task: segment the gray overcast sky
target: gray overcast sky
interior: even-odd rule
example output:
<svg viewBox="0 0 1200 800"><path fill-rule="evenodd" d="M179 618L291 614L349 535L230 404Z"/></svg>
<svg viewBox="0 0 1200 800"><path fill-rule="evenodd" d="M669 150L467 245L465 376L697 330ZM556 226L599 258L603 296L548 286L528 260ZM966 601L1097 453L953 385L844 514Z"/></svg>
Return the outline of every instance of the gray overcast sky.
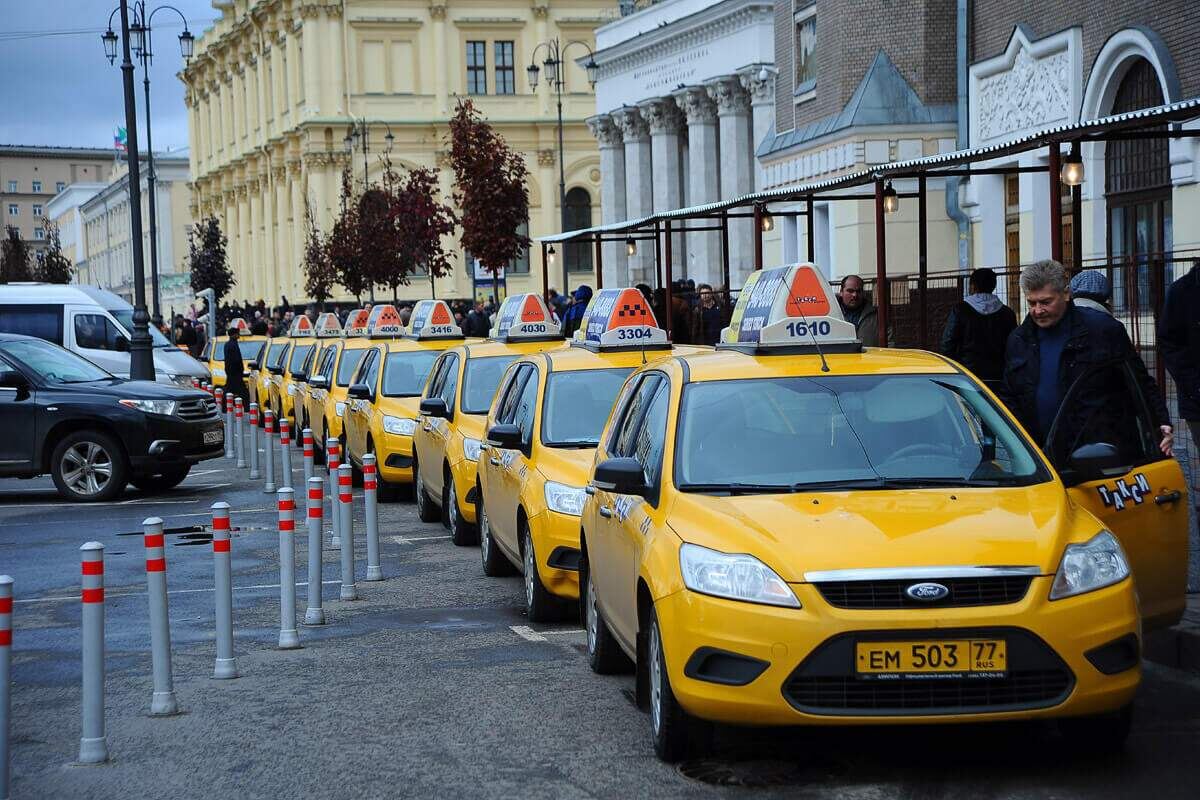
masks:
<svg viewBox="0 0 1200 800"><path fill-rule="evenodd" d="M115 0L0 0L0 76L0 144L112 147L114 128L125 125L120 58L111 67L104 55L101 37L110 13L116 6ZM175 74L183 67L177 37L183 28L178 16L166 9L154 15L154 62L150 71L154 150L179 149L188 145L186 108L183 103L183 86ZM169 3L182 11L196 37L210 26L217 14L209 0L175 0ZM145 145L142 71L135 58L135 84L140 148ZM149 0L147 5L152 9L163 4ZM119 30L119 14L114 17L114 30Z"/></svg>

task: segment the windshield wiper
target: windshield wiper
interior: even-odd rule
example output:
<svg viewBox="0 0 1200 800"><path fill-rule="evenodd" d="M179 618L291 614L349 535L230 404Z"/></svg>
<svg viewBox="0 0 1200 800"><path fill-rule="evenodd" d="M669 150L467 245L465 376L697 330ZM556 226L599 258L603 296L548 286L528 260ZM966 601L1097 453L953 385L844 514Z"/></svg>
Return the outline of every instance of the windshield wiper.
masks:
<svg viewBox="0 0 1200 800"><path fill-rule="evenodd" d="M682 484L678 487L680 491L702 493L720 493L734 495L776 493L791 493L793 489L792 485L780 484L735 483L694 483Z"/></svg>
<svg viewBox="0 0 1200 800"><path fill-rule="evenodd" d="M822 490L863 489L870 489L887 488L885 482L882 478L862 478L858 479L846 479L797 482L790 487L792 491L802 492Z"/></svg>
<svg viewBox="0 0 1200 800"><path fill-rule="evenodd" d="M548 447L562 449L579 449L594 448L598 446L598 441L594 440L565 440L544 443Z"/></svg>
<svg viewBox="0 0 1200 800"><path fill-rule="evenodd" d="M973 479L962 477L929 476L931 477L887 477L883 479L883 488L912 488L935 487L993 487L1002 485L1002 481L989 479Z"/></svg>

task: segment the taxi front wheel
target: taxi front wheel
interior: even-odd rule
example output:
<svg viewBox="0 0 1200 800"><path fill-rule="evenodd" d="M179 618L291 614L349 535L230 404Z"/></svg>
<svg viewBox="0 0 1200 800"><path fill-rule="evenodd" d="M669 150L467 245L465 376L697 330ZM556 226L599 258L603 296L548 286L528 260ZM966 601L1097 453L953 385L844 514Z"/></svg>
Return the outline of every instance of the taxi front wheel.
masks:
<svg viewBox="0 0 1200 800"><path fill-rule="evenodd" d="M480 548L482 564L484 574L490 577L500 577L513 574L514 570L510 562L499 550L492 536L486 508L483 501L482 491L479 491L479 500L477 506L477 515L480 538Z"/></svg>
<svg viewBox="0 0 1200 800"><path fill-rule="evenodd" d="M594 673L601 674L612 674L629 671L631 664L612 635L597 606L595 589L586 557L580 562L581 578L581 600L583 623L587 636L587 648L589 665Z"/></svg>
<svg viewBox="0 0 1200 800"><path fill-rule="evenodd" d="M415 477L414 486L415 500L419 518L423 522L429 523L441 521L441 510L436 507L425 486L417 460L413 459L413 473Z"/></svg>
<svg viewBox="0 0 1200 800"><path fill-rule="evenodd" d="M661 633L655 611L650 609L650 629L646 644L647 678L652 733L656 755L666 763L674 763L690 756L700 755L706 748L712 733L712 724L691 717L677 702L671 688L663 650Z"/></svg>
<svg viewBox="0 0 1200 800"><path fill-rule="evenodd" d="M445 477L446 494L444 506L452 540L456 546L470 546L478 543L476 528L463 518L459 507L456 487L452 476L447 469Z"/></svg>
<svg viewBox="0 0 1200 800"><path fill-rule="evenodd" d="M547 622L556 621L563 616L564 604L562 600L549 592L541 581L537 565L537 558L528 523L523 521L520 528L527 617L531 622Z"/></svg>

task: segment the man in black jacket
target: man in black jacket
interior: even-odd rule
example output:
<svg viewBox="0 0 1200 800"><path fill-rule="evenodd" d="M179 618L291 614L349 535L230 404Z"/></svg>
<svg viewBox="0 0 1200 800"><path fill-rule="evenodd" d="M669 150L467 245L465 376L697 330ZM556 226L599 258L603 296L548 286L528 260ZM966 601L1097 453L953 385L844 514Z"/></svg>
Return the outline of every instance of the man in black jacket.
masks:
<svg viewBox="0 0 1200 800"><path fill-rule="evenodd" d="M224 389L226 395L234 395L242 398L243 404L248 406L249 401L247 388L244 379L244 363L238 342L240 333L236 327L231 327L228 331L228 338L224 346L223 355L226 377Z"/></svg>
<svg viewBox="0 0 1200 800"><path fill-rule="evenodd" d="M1071 302L1065 270L1060 263L1045 259L1024 269L1021 276L1021 285L1030 309L1028 317L1010 334L1006 350L1004 376L999 395L1037 441L1044 444L1068 391L1081 376L1087 381L1086 389L1075 394L1069 408L1065 408L1060 423L1063 435L1057 438L1068 452L1085 443L1105 441L1118 445L1137 435L1133 404L1117 369L1105 369L1102 365L1129 364L1162 437L1157 447L1170 457L1173 436L1168 412L1155 383L1131 343L1123 325L1111 317L1089 309L1076 308Z"/></svg>
<svg viewBox="0 0 1200 800"><path fill-rule="evenodd" d="M468 337L475 337L486 338L490 332L490 326L487 315L483 312L483 303L479 300L475 300L473 306L464 319L464 323L462 327L463 334Z"/></svg>
<svg viewBox="0 0 1200 800"><path fill-rule="evenodd" d="M1196 260L1190 272L1173 282L1167 293L1164 309L1158 323L1158 339L1166 366L1176 384L1179 415L1187 421L1194 442L1200 445L1200 260Z"/></svg>
<svg viewBox="0 0 1200 800"><path fill-rule="evenodd" d="M999 381L1003 376L1005 350L1008 337L1017 325L1015 313L998 299L994 293L997 281L994 271L988 268L978 268L972 272L969 281L969 296L951 309L942 335L941 353L959 362L981 379L990 383Z"/></svg>

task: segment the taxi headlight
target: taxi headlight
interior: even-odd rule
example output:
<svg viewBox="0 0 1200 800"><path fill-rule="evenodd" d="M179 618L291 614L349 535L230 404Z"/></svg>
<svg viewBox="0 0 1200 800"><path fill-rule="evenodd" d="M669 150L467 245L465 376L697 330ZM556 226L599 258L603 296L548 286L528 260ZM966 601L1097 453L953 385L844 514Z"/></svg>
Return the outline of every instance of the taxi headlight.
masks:
<svg viewBox="0 0 1200 800"><path fill-rule="evenodd" d="M481 451L481 440L468 437L464 437L463 445L465 458L471 461L478 461Z"/></svg>
<svg viewBox="0 0 1200 800"><path fill-rule="evenodd" d="M344 415L346 404L345 402L335 402L335 413L338 418L342 418Z"/></svg>
<svg viewBox="0 0 1200 800"><path fill-rule="evenodd" d="M410 418L401 418L385 415L383 418L383 426L386 433L397 435L412 436L416 430L417 420Z"/></svg>
<svg viewBox="0 0 1200 800"><path fill-rule="evenodd" d="M293 396L297 393L297 388L295 384L289 384L287 388L287 393L289 396Z"/></svg>
<svg viewBox="0 0 1200 800"><path fill-rule="evenodd" d="M582 487L573 486L551 481L546 481L544 490L547 507L551 510L560 513L573 516L581 516L583 506L586 495Z"/></svg>
<svg viewBox="0 0 1200 800"><path fill-rule="evenodd" d="M685 542L680 548L680 564L685 585L692 591L735 600L796 608L800 608L800 603L788 585L772 570L758 559L746 554L728 554Z"/></svg>
<svg viewBox="0 0 1200 800"><path fill-rule="evenodd" d="M1050 593L1051 601L1092 591L1115 584L1125 579L1129 574L1128 562L1117 539L1109 531L1102 531L1085 543L1068 545L1065 550Z"/></svg>
<svg viewBox="0 0 1200 800"><path fill-rule="evenodd" d="M226 371L221 368L214 368L212 371L212 377L219 377L223 378L226 377Z"/></svg>

